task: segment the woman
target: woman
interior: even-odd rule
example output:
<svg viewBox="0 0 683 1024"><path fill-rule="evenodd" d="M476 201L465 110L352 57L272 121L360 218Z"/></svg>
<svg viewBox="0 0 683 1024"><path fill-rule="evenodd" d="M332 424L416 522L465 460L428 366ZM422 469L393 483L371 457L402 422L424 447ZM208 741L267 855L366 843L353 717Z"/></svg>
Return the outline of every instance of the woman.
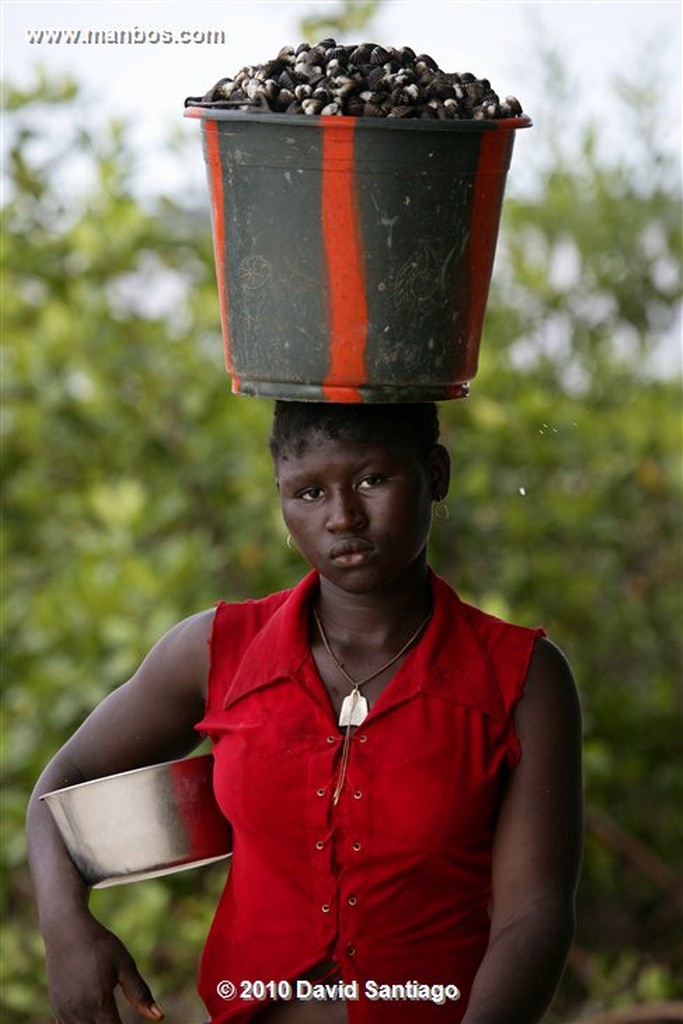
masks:
<svg viewBox="0 0 683 1024"><path fill-rule="evenodd" d="M581 848L580 713L571 671L559 650L540 631L513 626L466 605L427 565L432 505L447 496L450 467L434 405L343 406L277 402L271 444L284 522L311 571L295 589L243 604L222 604L179 623L155 646L131 680L104 700L46 768L36 788L29 814L30 854L46 951L53 1010L58 1024L118 1024L113 991L117 985L144 1019L161 1020L162 1013L121 942L89 914L85 887L37 796L50 789L185 755L208 733L214 744L216 797L234 829L232 868L203 954L199 988L213 1022L256 1020L262 1024L420 1024L435 1021L469 1024L531 1024L541 1019L557 988L574 930L574 898ZM253 980L290 982L294 999L258 1003L244 998Z"/></svg>

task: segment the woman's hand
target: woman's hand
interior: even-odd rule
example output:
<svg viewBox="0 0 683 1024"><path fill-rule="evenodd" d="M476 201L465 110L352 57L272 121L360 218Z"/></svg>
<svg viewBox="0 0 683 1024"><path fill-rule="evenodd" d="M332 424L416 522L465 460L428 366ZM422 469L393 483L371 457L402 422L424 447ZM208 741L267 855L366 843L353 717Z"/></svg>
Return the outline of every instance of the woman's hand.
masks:
<svg viewBox="0 0 683 1024"><path fill-rule="evenodd" d="M118 986L132 1007L146 1020L159 1021L163 1019L164 1013L156 1003L146 982L139 973L132 957L120 940L97 921L88 911L84 910L74 919L67 919L54 937L46 938L46 957L51 1006L56 1024L122 1024L114 993Z"/></svg>

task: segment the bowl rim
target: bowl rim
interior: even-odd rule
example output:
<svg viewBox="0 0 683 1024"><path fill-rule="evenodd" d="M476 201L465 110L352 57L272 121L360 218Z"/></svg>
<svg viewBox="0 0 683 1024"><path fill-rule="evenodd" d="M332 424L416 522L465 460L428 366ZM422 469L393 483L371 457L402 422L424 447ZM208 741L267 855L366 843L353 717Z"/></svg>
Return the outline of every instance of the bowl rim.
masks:
<svg viewBox="0 0 683 1024"><path fill-rule="evenodd" d="M169 760L126 770L118 773L113 773L66 786L44 793L38 798L42 801L46 801L53 797L68 793L75 790L81 790L94 785L120 779L134 775L141 775L161 770L171 766L196 762L206 764L213 759L213 755L208 753L182 758Z"/></svg>
<svg viewBox="0 0 683 1024"><path fill-rule="evenodd" d="M102 877L95 881L87 883L91 889L97 889L112 888L116 886L161 878L197 868L207 867L232 858L232 849L222 853L194 860L185 860L166 866L155 867L127 873L110 874Z"/></svg>

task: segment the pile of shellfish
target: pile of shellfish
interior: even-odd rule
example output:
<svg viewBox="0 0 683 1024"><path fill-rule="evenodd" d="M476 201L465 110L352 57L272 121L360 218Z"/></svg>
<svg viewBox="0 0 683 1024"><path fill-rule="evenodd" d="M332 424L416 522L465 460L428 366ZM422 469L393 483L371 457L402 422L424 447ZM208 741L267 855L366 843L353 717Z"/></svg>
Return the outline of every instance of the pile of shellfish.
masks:
<svg viewBox="0 0 683 1024"><path fill-rule="evenodd" d="M447 73L427 54L417 54L409 47L393 48L371 43L342 46L329 37L314 45L284 46L275 58L263 64L243 67L233 78L222 78L203 97L186 98L185 105L291 114L438 119L496 119L516 117L522 114L522 106L514 95L500 100L488 80L469 73Z"/></svg>

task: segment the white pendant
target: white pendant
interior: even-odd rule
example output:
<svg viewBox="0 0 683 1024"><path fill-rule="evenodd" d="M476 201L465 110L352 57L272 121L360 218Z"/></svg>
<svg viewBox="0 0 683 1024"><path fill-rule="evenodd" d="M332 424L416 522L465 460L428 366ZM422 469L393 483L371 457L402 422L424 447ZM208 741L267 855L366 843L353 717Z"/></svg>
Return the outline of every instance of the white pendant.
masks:
<svg viewBox="0 0 683 1024"><path fill-rule="evenodd" d="M358 690L354 690L353 692L345 697L340 711L339 722L340 726L350 726L355 727L360 725L367 716L369 710L367 700Z"/></svg>

